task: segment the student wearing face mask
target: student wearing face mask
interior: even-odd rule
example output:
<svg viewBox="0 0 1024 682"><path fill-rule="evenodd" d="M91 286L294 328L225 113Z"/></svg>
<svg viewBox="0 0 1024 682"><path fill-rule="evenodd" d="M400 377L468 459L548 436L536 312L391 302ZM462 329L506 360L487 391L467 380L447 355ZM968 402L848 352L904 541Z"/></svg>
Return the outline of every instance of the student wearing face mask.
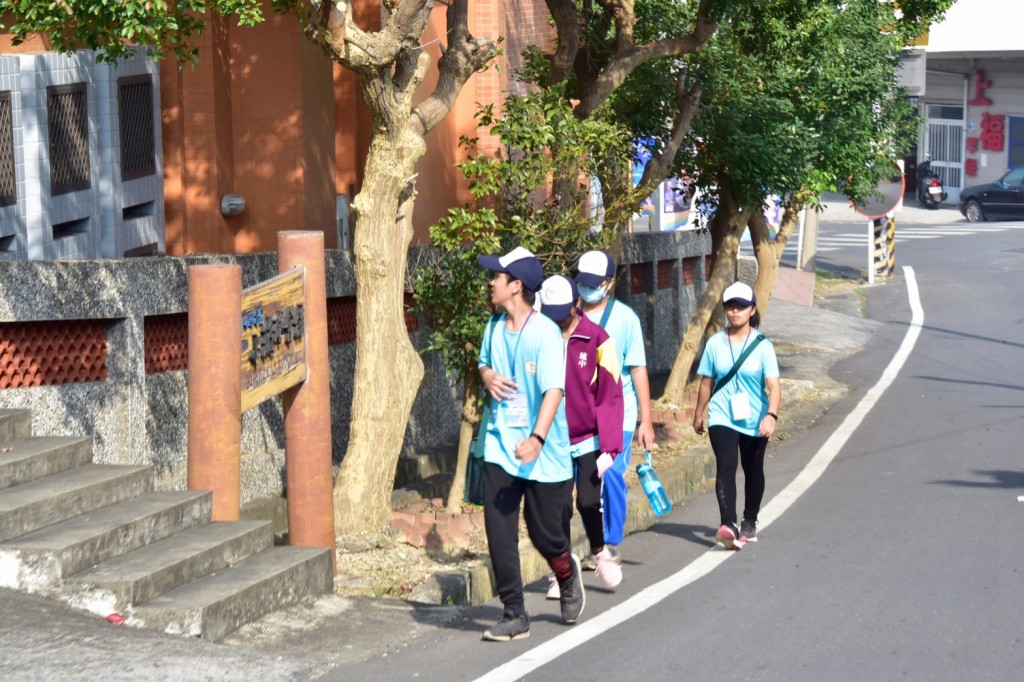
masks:
<svg viewBox="0 0 1024 682"><path fill-rule="evenodd" d="M623 430L623 452L615 459L611 468L604 474L602 496L604 515L604 534L607 545L615 546L622 542L627 508L627 489L624 476L630 464L632 439L635 435L641 449L650 450L655 442L652 421L649 380L646 367L646 357L640 320L631 307L611 297L615 283L615 262L607 252L596 250L582 254L578 266L577 283L585 315L604 329L615 342L622 370L622 382L624 411ZM594 557L588 557L583 563L585 569L595 570L597 563Z"/></svg>

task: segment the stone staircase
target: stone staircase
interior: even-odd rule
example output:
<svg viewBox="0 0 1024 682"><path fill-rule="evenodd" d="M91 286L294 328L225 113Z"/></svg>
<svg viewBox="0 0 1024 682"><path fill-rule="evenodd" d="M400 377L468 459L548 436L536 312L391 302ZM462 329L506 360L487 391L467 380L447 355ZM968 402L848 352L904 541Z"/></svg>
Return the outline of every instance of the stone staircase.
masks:
<svg viewBox="0 0 1024 682"><path fill-rule="evenodd" d="M211 522L211 495L208 491L153 492L153 467L93 465L91 439L74 437L32 437L30 412L0 409L0 586L40 594L104 617L119 612L129 625L217 641L243 624L306 597L332 590L332 560L329 548L274 547L270 521Z"/></svg>

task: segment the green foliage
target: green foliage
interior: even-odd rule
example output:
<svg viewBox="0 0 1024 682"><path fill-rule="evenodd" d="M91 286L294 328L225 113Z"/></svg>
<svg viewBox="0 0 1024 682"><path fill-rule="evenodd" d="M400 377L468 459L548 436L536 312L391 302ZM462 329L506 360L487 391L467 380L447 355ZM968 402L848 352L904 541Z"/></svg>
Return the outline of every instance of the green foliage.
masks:
<svg viewBox="0 0 1024 682"><path fill-rule="evenodd" d="M439 352L452 379L456 381L475 369L484 328L491 311L488 283L492 275L477 264L476 255L503 253L520 244L537 254L547 274L570 273L581 253L592 248L607 248L616 235L609 229L597 230L588 201L576 199L588 196L590 179L603 164L621 164L629 159L632 149L629 131L609 121L603 113L582 121L576 118L562 90L557 88L521 96L509 95L499 116L492 104L480 108L477 115L480 128L487 128L500 139L501 149L494 155L476 152L478 138L462 138L461 143L468 153L467 160L459 165L474 199L474 205L450 209L447 216L432 227L429 234L435 250L434 259L420 266L414 288L418 309L428 318L433 330L428 350ZM553 188L562 186L570 196L559 195ZM607 217L604 224L617 224Z"/></svg>
<svg viewBox="0 0 1024 682"><path fill-rule="evenodd" d="M251 26L262 20L261 0L170 0L0 0L0 17L12 17L13 23L0 27L11 32L15 44L19 44L34 34L44 36L53 51L65 53L84 48L101 51L98 58L103 61L114 62L132 46L141 44L155 58L159 59L169 52L183 62L194 61L198 58L198 48L193 43L206 27L205 12L209 9L225 17L236 16L240 26Z"/></svg>
<svg viewBox="0 0 1024 682"><path fill-rule="evenodd" d="M700 187L714 196L716 172L728 172L740 203L756 206L770 193L786 197L799 193L814 196L841 185L850 195L860 197L870 194L877 181L892 174L892 164L917 136L915 112L896 82L898 58L905 43L923 30L951 4L948 0L918 0L910 5L901 2L902 16L891 3L868 0L752 0L726 6L713 41L700 53L683 59L654 61L636 70L611 99L615 113L640 138L652 138L657 149L667 137L671 118L676 113L673 76L683 66L703 81L702 103L688 142L681 150L674 167L695 177ZM657 38L657 21L641 20L642 16L659 17L671 9L669 0L637 0L637 41Z"/></svg>

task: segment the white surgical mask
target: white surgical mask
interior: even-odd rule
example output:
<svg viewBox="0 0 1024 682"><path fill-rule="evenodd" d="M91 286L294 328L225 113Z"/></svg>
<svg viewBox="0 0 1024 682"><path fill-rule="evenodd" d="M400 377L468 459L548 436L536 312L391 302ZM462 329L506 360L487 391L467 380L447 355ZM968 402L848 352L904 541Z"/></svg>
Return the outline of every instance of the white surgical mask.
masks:
<svg viewBox="0 0 1024 682"><path fill-rule="evenodd" d="M604 299L606 292L606 286L604 285L595 289L587 286L579 285L578 289L583 301L589 304L593 304L598 303Z"/></svg>

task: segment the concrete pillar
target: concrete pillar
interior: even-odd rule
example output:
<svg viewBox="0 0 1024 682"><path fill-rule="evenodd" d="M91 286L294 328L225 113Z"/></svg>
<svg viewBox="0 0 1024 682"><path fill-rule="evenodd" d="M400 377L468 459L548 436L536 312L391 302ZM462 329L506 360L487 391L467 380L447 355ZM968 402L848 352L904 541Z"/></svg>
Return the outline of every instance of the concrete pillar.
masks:
<svg viewBox="0 0 1024 682"><path fill-rule="evenodd" d="M331 426L324 236L323 232L303 231L287 231L278 233L278 268L280 274L300 265L305 267L305 297L304 310L306 357L308 376L306 381L284 392L283 397L285 419L286 461L289 543L294 546L335 547L333 499L333 480Z"/></svg>
<svg viewBox="0 0 1024 682"><path fill-rule="evenodd" d="M188 414L188 489L193 490L211 490L213 494L213 521L235 521L239 519L240 500L241 380L241 269L240 265L216 264L189 267Z"/></svg>

